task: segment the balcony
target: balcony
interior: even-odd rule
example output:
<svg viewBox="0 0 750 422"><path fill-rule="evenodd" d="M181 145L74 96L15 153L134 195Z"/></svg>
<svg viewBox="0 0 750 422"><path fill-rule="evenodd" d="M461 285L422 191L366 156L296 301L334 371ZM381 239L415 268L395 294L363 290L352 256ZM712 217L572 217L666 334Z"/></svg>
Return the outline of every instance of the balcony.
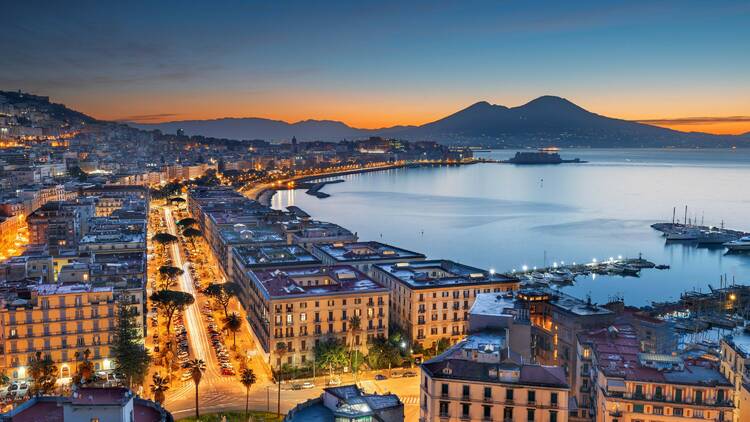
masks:
<svg viewBox="0 0 750 422"><path fill-rule="evenodd" d="M613 417L622 417L622 411L618 409L619 410L614 410L609 412L609 415Z"/></svg>
<svg viewBox="0 0 750 422"><path fill-rule="evenodd" d="M439 418L450 418L450 413L448 412L440 412L439 416L441 417Z"/></svg>

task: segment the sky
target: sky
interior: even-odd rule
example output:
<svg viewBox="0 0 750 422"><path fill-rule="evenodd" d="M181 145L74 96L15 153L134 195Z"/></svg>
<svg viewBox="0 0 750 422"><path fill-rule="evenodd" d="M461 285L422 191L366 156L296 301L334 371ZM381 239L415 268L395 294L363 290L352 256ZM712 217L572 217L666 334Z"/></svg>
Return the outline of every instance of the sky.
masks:
<svg viewBox="0 0 750 422"><path fill-rule="evenodd" d="M370 128L431 122L481 100L516 107L542 95L558 95L599 114L684 130L717 133L750 132L750 1L592 1L572 2L512 1L408 2L160 1L156 2L118 1L65 2L24 0L2 2L2 48L0 52L0 90L23 90L49 97L100 119L151 122L228 117L264 117L292 122L307 119L336 119L355 127Z"/></svg>

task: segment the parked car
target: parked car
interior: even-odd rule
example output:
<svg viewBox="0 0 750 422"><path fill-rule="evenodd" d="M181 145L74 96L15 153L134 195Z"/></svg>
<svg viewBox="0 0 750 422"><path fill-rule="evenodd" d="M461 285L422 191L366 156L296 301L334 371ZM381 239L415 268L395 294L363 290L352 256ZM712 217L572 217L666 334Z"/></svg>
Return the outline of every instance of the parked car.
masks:
<svg viewBox="0 0 750 422"><path fill-rule="evenodd" d="M375 380L385 380L388 378L384 375L382 374L378 374L376 375L375 376Z"/></svg>
<svg viewBox="0 0 750 422"><path fill-rule="evenodd" d="M328 385L331 386L337 386L341 384L341 382L340 378L336 377L332 377L328 382Z"/></svg>
<svg viewBox="0 0 750 422"><path fill-rule="evenodd" d="M305 381L307 382L303 382L301 386L302 389L311 389L315 387L315 384L309 381Z"/></svg>
<svg viewBox="0 0 750 422"><path fill-rule="evenodd" d="M415 372L411 371L407 371L403 373L403 377L415 377L418 375Z"/></svg>

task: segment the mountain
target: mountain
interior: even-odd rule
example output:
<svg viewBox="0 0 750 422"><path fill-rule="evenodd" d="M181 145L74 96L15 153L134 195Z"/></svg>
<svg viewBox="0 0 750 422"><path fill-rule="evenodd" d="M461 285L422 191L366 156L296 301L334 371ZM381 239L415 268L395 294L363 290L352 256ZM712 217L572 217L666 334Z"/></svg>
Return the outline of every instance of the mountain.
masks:
<svg viewBox="0 0 750 422"><path fill-rule="evenodd" d="M211 120L197 120L150 124L131 124L143 129L159 129L167 133L173 133L182 128L187 135L199 135L235 139L264 139L272 141L290 140L293 135L302 141L325 140L358 139L370 136L384 136L417 141L426 140L459 145L482 145L490 147L507 147L511 148L545 146L551 144L563 147L672 147L728 146L738 143L747 144L747 136L724 136L699 133L687 133L630 121L603 116L586 110L566 99L554 96L543 96L517 107L507 107L482 101L439 120L419 126L400 126L378 129L357 129L338 121L322 120L307 120L294 123L258 118L230 118Z"/></svg>

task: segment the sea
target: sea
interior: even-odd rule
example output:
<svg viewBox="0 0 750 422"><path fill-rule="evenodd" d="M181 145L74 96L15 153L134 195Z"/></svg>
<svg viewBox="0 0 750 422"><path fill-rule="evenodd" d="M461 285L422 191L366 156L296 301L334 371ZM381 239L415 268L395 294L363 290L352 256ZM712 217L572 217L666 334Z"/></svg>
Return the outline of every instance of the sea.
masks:
<svg viewBox="0 0 750 422"><path fill-rule="evenodd" d="M534 166L488 163L470 165L405 168L336 177L346 182L325 186L322 191L332 196L322 199L306 194L304 190L279 191L272 199L272 207L279 209L292 205L299 206L316 219L334 222L356 232L361 240L374 240L426 254L430 259L447 259L498 272L512 272L520 269L606 260L611 258L640 256L657 264L670 265L668 270L645 269L638 277L604 276L579 276L574 284L561 289L582 298L590 296L597 304L621 297L628 305L645 306L655 302L677 300L682 292L691 290L702 291L720 287L722 278L728 283L750 284L750 254L728 254L724 248L707 248L689 243L671 243L649 226L653 223L676 220L741 230L750 232L750 150L664 149L565 149L559 152L564 159L579 158L587 163ZM514 156L515 150L494 150L475 155L502 161Z"/></svg>

